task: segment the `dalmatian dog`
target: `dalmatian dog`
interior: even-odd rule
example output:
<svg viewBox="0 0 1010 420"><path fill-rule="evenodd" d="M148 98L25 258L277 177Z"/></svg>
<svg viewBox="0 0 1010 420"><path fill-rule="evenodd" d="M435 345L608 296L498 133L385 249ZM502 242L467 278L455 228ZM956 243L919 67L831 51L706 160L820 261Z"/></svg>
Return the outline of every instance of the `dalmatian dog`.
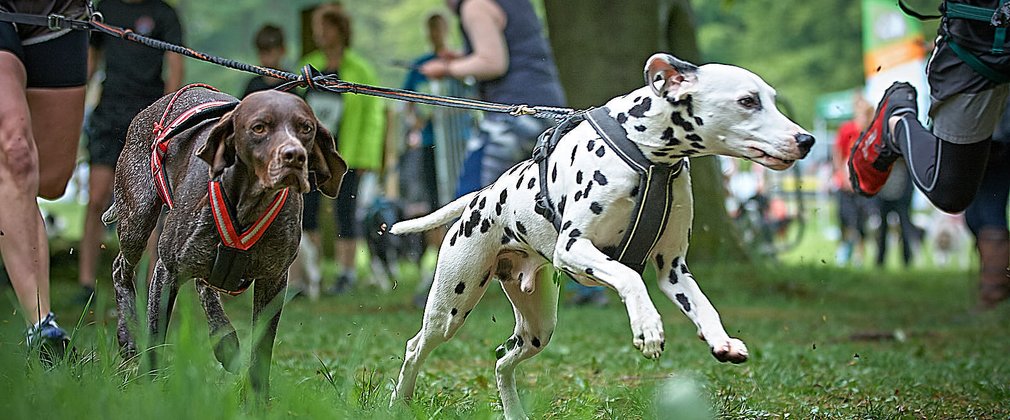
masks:
<svg viewBox="0 0 1010 420"><path fill-rule="evenodd" d="M434 282L429 294L420 331L408 343L392 402L411 398L420 366L434 348L453 337L484 293L492 279L497 278L513 306L516 323L514 332L497 351L496 380L506 418L526 418L516 390L514 371L519 363L539 353L549 342L556 326L559 285L547 276L536 276L540 270L552 265L582 284L607 286L619 293L630 318L633 345L647 358L658 358L664 349L664 325L639 272L608 256L605 250L619 244L628 226L639 187L639 176L586 120L562 136L546 161L550 175L541 178L538 163L530 159L516 165L489 186L462 197L427 216L397 223L390 230L395 234L425 231L459 218L449 230L440 248ZM646 86L606 102L610 117L617 121L644 156L655 165L675 165L689 157L716 154L747 159L776 170L785 170L807 155L815 140L809 133L777 111L774 89L756 75L739 67L716 64L697 66L659 52L648 59L645 66ZM721 362L742 363L749 357L744 342L728 335L713 305L700 290L685 261L693 217L690 175L685 169L668 186L675 200L665 217L668 222L648 256L657 269L659 287L697 327L698 336L707 343L713 356ZM536 206L540 191L543 178L561 229Z"/></svg>

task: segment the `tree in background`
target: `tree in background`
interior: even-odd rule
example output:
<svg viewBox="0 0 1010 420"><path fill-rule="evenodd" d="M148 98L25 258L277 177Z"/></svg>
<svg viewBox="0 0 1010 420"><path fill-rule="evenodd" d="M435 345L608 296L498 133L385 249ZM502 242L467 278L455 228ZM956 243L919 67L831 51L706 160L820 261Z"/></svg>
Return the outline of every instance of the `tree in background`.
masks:
<svg viewBox="0 0 1010 420"><path fill-rule="evenodd" d="M616 2L605 0L551 0L545 2L548 29L560 75L570 105L580 109L602 104L611 98L644 86L643 69L645 60L657 51L667 51L682 59L701 64L701 57L695 35L695 21L689 0L631 0ZM718 162L714 156L691 159L691 173L696 209L706 209L695 213L694 230L691 246L691 257L697 259L731 258L738 261L748 256L725 209L724 202L725 193Z"/></svg>

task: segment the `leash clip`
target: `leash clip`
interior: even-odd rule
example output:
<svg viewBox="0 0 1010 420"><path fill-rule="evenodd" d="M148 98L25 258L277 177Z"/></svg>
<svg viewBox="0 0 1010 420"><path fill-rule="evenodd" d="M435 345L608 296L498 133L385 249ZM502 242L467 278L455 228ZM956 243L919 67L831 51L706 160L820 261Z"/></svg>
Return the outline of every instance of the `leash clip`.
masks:
<svg viewBox="0 0 1010 420"><path fill-rule="evenodd" d="M509 115L515 116L532 115L536 115L537 111L531 107L527 105L517 105L515 110L511 111Z"/></svg>
<svg viewBox="0 0 1010 420"><path fill-rule="evenodd" d="M66 17L62 15L56 14L51 14L47 16L47 21L48 29L52 31L57 31L63 29L64 25L66 22Z"/></svg>

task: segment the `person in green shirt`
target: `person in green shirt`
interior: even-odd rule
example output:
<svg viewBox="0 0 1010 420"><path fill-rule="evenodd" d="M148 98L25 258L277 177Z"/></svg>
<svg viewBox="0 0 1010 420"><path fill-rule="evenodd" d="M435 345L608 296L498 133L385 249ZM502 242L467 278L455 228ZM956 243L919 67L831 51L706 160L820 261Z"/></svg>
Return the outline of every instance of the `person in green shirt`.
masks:
<svg viewBox="0 0 1010 420"><path fill-rule="evenodd" d="M355 282L355 258L358 240L362 233L355 218L356 201L360 177L365 171L379 170L382 164L385 133L385 116L384 105L380 98L363 95L346 95L310 90L306 95L306 100L322 123L334 134L339 152L350 167L343 180L341 190L336 200L336 218L338 234L336 241L336 258L342 270L336 282L328 291L332 293L343 293ZM378 85L376 73L366 60L350 48L352 31L350 18L340 4L329 3L318 6L312 13L312 27L313 39L318 48L304 57L303 64L308 64L327 74L334 74L340 79L351 82L372 85ZM315 247L319 246L317 215L320 201L318 191L306 196L303 228Z"/></svg>

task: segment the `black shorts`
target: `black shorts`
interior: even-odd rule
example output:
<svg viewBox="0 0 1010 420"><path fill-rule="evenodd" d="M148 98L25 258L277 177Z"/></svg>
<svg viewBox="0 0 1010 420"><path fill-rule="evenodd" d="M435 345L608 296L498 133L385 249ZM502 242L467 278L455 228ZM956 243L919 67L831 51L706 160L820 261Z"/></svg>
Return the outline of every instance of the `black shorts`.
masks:
<svg viewBox="0 0 1010 420"><path fill-rule="evenodd" d="M13 24L8 22L0 22L0 50L9 51L18 57L25 67L27 74L27 88L49 88L76 87L85 85L87 80L88 32L84 31L71 30L55 38L29 45L24 45Z"/></svg>
<svg viewBox="0 0 1010 420"><path fill-rule="evenodd" d="M90 115L85 126L85 132L87 140L88 162L92 165L102 165L114 168L124 146L128 128L136 114L143 110L148 104L138 102L132 104L121 102L114 104L109 104L109 100L104 98Z"/></svg>
<svg viewBox="0 0 1010 420"><path fill-rule="evenodd" d="M341 187L334 204L337 233L339 238L357 238L361 237L362 230L359 223L356 219L357 198L359 183L359 175L355 169L349 169L342 180ZM321 205L324 200L318 189L304 195L303 220L303 230L310 231L318 231L318 218Z"/></svg>

